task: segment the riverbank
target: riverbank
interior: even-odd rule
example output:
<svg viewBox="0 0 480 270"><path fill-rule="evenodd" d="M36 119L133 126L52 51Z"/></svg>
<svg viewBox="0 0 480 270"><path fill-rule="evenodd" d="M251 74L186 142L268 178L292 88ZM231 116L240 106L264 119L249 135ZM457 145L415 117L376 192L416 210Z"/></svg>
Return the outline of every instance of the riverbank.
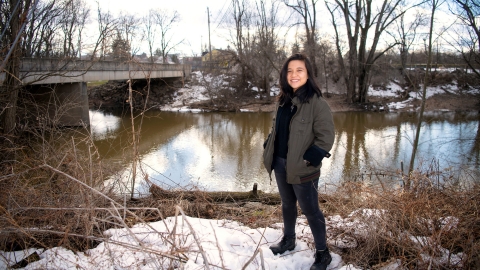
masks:
<svg viewBox="0 0 480 270"><path fill-rule="evenodd" d="M421 105L421 100L417 98L405 99L398 97L388 97L374 96L369 98L369 104L349 104L346 100L346 94L331 94L325 98L332 112L363 111L392 112L400 112L415 111L419 109ZM480 112L480 89L476 95L475 92L469 93L456 93L448 92L435 94L427 98L425 106L425 111L467 111ZM252 100L243 102L247 105L239 105L238 108L243 111L264 112L273 112L275 105L273 102L267 104L261 103ZM208 108L204 102L195 101L187 105L191 109ZM174 110L186 109L183 106L168 108ZM400 104L403 106L396 106Z"/></svg>
<svg viewBox="0 0 480 270"><path fill-rule="evenodd" d="M191 79L185 82L181 80L159 81L152 80L150 87L147 86L145 81L136 81L132 84L133 92L133 105L138 109L143 109L145 100L148 96L148 109L167 111L225 111L234 112L239 111L270 112L274 110L275 95L278 94L278 88L272 86L270 99L260 99L258 93L253 90L240 96L231 90L221 89L212 90L211 86L205 83L206 79L198 72L194 72ZM407 95L400 86L392 81L380 89L371 87L369 91L368 102L363 104L351 104L347 102L343 87L336 85L331 85L328 94L324 90L324 96L333 112L360 111L389 112L417 111L421 104L420 93L411 92ZM467 111L480 112L480 85L461 87L453 83L445 83L432 86L427 88L426 111ZM105 84L88 87L90 109L97 109L108 110L129 108L128 87L127 82L109 82ZM222 82L217 82L218 85L226 85ZM151 89L147 94L146 89ZM214 80L212 77L207 80Z"/></svg>
<svg viewBox="0 0 480 270"><path fill-rule="evenodd" d="M417 111L421 105L421 92L415 92L405 93L405 85L400 85L397 81L391 80L382 86L370 87L368 94L368 102L361 104L352 104L347 102L344 86L340 84L331 83L328 90L323 89L323 94L333 113L334 112L361 111L388 112L396 112ZM275 107L275 97L279 91L277 86L272 87L270 99L258 99L259 95L254 91L249 95L243 96L233 95L228 99L216 102L206 95L206 88L196 85L202 78L199 73L192 73L192 79L181 88L177 90L171 100L159 107L163 110L208 110L268 112L272 112ZM446 76L452 80L436 81L426 89L426 98L425 111L467 111L480 112L480 83L471 77L468 83L463 82L463 86L456 82L455 72L445 71ZM225 83L218 83L219 86Z"/></svg>

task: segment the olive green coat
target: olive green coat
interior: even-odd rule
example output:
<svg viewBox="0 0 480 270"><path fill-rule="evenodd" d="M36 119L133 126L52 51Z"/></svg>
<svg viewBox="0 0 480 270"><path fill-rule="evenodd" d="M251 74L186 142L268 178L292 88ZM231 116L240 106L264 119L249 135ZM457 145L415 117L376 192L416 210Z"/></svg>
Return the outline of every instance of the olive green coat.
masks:
<svg viewBox="0 0 480 270"><path fill-rule="evenodd" d="M333 145L335 137L334 124L330 108L325 100L321 97L314 96L306 103L301 104L297 97L293 98L292 103L297 106L297 110L290 122L290 131L288 145L288 150L286 164L287 182L291 184L298 184L303 183L317 179L320 175L320 170L322 163L317 167L310 165L309 167L305 162L303 156L307 150L314 144L328 153L331 149ZM274 150L275 128L277 111L280 105L277 103L271 131L264 145L265 145L263 156L264 165L268 172L271 178Z"/></svg>

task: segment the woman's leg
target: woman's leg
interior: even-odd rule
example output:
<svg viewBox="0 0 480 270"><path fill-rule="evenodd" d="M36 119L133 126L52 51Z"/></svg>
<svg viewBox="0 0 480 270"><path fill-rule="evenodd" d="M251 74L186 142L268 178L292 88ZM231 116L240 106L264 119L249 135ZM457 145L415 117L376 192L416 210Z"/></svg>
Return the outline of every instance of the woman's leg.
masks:
<svg viewBox="0 0 480 270"><path fill-rule="evenodd" d="M325 250L327 246L326 245L326 228L325 219L323 214L319 207L318 202L318 179L306 183L293 185L293 187L301 209L303 213L307 219L312 232L315 243L316 250Z"/></svg>
<svg viewBox="0 0 480 270"><path fill-rule="evenodd" d="M285 168L286 164L286 159L275 157L273 169L274 169L275 176L278 188L282 203L282 213L284 225L284 236L289 237L295 236L295 227L297 215L297 208L296 204L297 200L292 184L288 184L286 178L286 172Z"/></svg>

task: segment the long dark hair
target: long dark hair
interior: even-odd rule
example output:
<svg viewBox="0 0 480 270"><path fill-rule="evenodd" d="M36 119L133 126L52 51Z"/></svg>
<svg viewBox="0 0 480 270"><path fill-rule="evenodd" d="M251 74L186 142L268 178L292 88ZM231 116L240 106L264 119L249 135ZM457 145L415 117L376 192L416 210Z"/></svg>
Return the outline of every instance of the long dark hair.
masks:
<svg viewBox="0 0 480 270"><path fill-rule="evenodd" d="M301 88L297 90L297 96L301 103L305 103L316 94L318 96L323 96L321 91L314 79L313 73L313 69L309 60L305 55L300 53L296 53L289 57L284 63L280 72L280 77L279 81L280 87L280 92L277 98L280 103L284 103L289 99L294 97L294 92L292 87L288 83L287 77L288 69L289 62L293 60L300 60L304 62L307 70L308 78L306 83Z"/></svg>

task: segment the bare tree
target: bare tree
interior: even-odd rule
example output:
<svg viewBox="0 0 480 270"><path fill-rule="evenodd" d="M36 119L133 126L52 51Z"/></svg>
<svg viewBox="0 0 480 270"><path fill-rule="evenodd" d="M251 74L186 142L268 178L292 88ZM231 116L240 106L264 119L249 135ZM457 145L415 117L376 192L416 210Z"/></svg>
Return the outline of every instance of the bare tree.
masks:
<svg viewBox="0 0 480 270"><path fill-rule="evenodd" d="M300 41L299 40L298 33L295 34L295 39L292 45L291 46L291 54L293 54L297 53L301 51Z"/></svg>
<svg viewBox="0 0 480 270"><path fill-rule="evenodd" d="M407 180L405 184L405 188L410 188L410 176L414 169L416 154L419 142L420 136L421 127L423 120L423 116L425 108L426 98L426 90L430 82L428 81L430 74L432 59L433 33L435 13L437 9L446 1L444 0L430 0L431 10L429 26L429 30L427 48L427 64L422 90L422 100L419 112L418 122L417 123L415 137L413 144L409 167L409 174Z"/></svg>
<svg viewBox="0 0 480 270"><path fill-rule="evenodd" d="M118 26L117 35L119 34L124 41L128 44L129 50L129 54L132 56L136 54L139 50L139 47L135 47L134 44L140 44L140 42L133 42L138 39L142 40L144 38L142 37L139 38L140 26L141 19L138 18L133 15L129 14L120 14L118 21Z"/></svg>
<svg viewBox="0 0 480 270"><path fill-rule="evenodd" d="M26 27L23 49L23 55L27 57L50 57L53 53L55 38L56 34L59 30L60 25L57 23L62 15L62 11L56 3L54 0L47 2L40 1L32 10L32 16Z"/></svg>
<svg viewBox="0 0 480 270"><path fill-rule="evenodd" d="M301 16L305 28L306 44L306 48L304 48L308 55L313 67L315 77L319 76L318 75L318 69L316 59L316 47L317 37L316 14L317 16L316 5L319 0L310 0L310 4L307 0L296 0L294 4L290 4L288 0L283 0L286 5L291 8Z"/></svg>
<svg viewBox="0 0 480 270"><path fill-rule="evenodd" d="M464 60L471 70L480 78L480 73L479 69L480 65L480 23L479 19L480 15L480 5L478 1L468 0L452 0L449 9L457 18L460 23L458 28L458 35L453 39L457 42L450 43L460 52Z"/></svg>
<svg viewBox="0 0 480 270"><path fill-rule="evenodd" d="M405 22L406 18L405 14L402 14L399 19L395 21L395 29L391 31L386 31L390 36L394 38L399 47L400 58L401 66L401 72L404 76L406 68L408 56L411 46L415 43L417 38L417 34L423 26L427 25L427 19L424 15L419 12L417 12L413 18L413 20L409 22Z"/></svg>
<svg viewBox="0 0 480 270"><path fill-rule="evenodd" d="M342 2L336 1L332 3L325 1L327 8L330 13L335 33L335 44L337 53L337 57L340 69L340 73L343 74L343 78L345 82L347 90L347 101L353 103L356 99L356 76L357 70L356 61L358 53L357 50L357 45L359 37L360 28L361 10L362 8L361 3L357 2L355 6L355 12L351 15L349 9L350 7L348 2ZM349 48L346 61L344 59L344 53L341 46L341 40L338 26L341 23L337 21L337 14L339 13L344 16L347 35L348 46ZM350 67L348 71L346 67Z"/></svg>
<svg viewBox="0 0 480 270"><path fill-rule="evenodd" d="M276 1L272 2L268 10L266 4L265 0L261 0L256 3L257 20L255 21L256 31L254 35L254 48L253 52L252 63L250 66L255 75L255 80L259 90L263 89L268 100L270 96L270 83L273 71L277 71L279 74L279 67L280 65L277 48L278 42L278 32L279 23L276 17L278 13L279 5Z"/></svg>
<svg viewBox="0 0 480 270"><path fill-rule="evenodd" d="M82 38L83 32L88 21L90 14L90 10L89 8L83 0L79 0L79 3L76 12L78 13L77 18L78 25L77 28L77 44L78 42L77 48L78 54L78 58L81 58L82 50Z"/></svg>
<svg viewBox="0 0 480 270"><path fill-rule="evenodd" d="M1 121L0 122L1 133L6 134L13 134L16 124L16 116L18 95L21 86L19 81L21 54L21 44L23 40L25 28L31 15L32 0L9 0L8 3L1 3L2 14L1 45L1 61L0 72L4 73L5 79L0 89L1 97L5 96L4 102L2 102L0 110Z"/></svg>
<svg viewBox="0 0 480 270"><path fill-rule="evenodd" d="M331 44L329 41L324 39L319 41L317 52L323 70L323 77L325 88L327 98L329 95L329 90L328 81L330 76L333 72L335 58L331 55L335 55Z"/></svg>
<svg viewBox="0 0 480 270"><path fill-rule="evenodd" d="M155 62L153 58L154 54L154 50L156 33L156 29L155 18L154 14L152 10L150 10L148 14L143 19L144 26L143 30L144 35L146 39L149 51L149 56L151 63Z"/></svg>
<svg viewBox="0 0 480 270"><path fill-rule="evenodd" d="M284 56L279 48L283 47L279 38L279 32L283 24L279 22L278 16L281 5L279 1L258 0L253 2L253 6L250 6L248 1L244 0L232 0L229 10L231 10L230 16L228 22L229 35L228 41L233 45L233 49L221 52L229 57L239 70L238 80L235 86L238 93L245 94L252 85L259 89L261 99L264 95L269 99L271 86L270 84L273 78L274 70L279 71L279 67L284 60Z"/></svg>
<svg viewBox="0 0 480 270"><path fill-rule="evenodd" d="M154 21L158 28L160 36L159 47L162 59L165 64L167 56L170 52L174 48L184 42L184 38L178 41L174 40L174 35L172 31L176 23L180 20L180 16L178 12L174 11L170 14L165 10L153 10L152 13L154 17Z"/></svg>
<svg viewBox="0 0 480 270"><path fill-rule="evenodd" d="M101 59L105 59L110 42L114 39L116 32L118 22L113 16L110 12L103 12L100 7L99 3L97 1L97 18L98 32L98 37L92 52L92 59L96 57L98 51L98 57Z"/></svg>
<svg viewBox="0 0 480 270"><path fill-rule="evenodd" d="M347 101L351 103L356 102L366 102L371 69L376 60L397 44L395 43L386 44L382 50L376 51L379 46L380 38L383 33L391 24L405 13L410 7L403 10L398 9L403 0L385 0L375 3L371 0L356 0L351 2L347 0L337 0L331 1L325 0L326 6L330 13L336 37L337 55L347 88ZM347 62L344 61L344 52L341 51L340 42L341 38L339 30L340 23L336 21L338 17L343 18L348 42L348 49Z"/></svg>
<svg viewBox="0 0 480 270"><path fill-rule="evenodd" d="M62 31L63 35L63 40L62 45L63 51L62 55L66 57L71 57L76 55L74 41L74 34L76 34L75 28L77 25L78 20L77 7L75 1L70 0L63 3L63 7L64 11L59 21L60 27Z"/></svg>
<svg viewBox="0 0 480 270"><path fill-rule="evenodd" d="M250 25L251 15L248 9L248 5L246 0L232 0L232 18L234 27L232 28L234 32L231 32L231 43L233 44L236 51L236 56L235 54L236 61L239 65L241 70L239 90L246 90L248 83L248 51L250 48L250 42L249 29Z"/></svg>
<svg viewBox="0 0 480 270"><path fill-rule="evenodd" d="M31 11L31 17L25 29L25 37L22 46L22 55L26 57L66 57L70 58L75 57L81 57L82 43L82 36L89 16L90 10L83 0L70 0L66 1L46 0L36 0L37 5Z"/></svg>

